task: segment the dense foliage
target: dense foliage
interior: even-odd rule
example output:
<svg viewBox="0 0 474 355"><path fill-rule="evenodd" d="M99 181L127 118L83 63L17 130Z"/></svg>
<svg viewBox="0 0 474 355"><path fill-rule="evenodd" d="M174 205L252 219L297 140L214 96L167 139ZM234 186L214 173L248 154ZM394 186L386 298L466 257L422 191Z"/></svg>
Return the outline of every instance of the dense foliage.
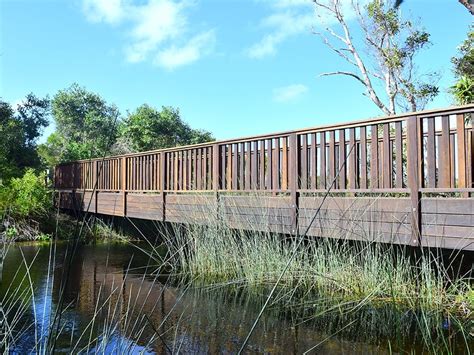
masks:
<svg viewBox="0 0 474 355"><path fill-rule="evenodd" d="M37 174L31 169L28 169L22 177L16 178L12 178L8 185L0 186L0 213L3 215L7 214L16 218L39 217L47 215L50 211L52 207L52 198L51 191L46 184L46 177L45 173Z"/></svg>
<svg viewBox="0 0 474 355"><path fill-rule="evenodd" d="M161 111L144 104L138 108L125 119L121 128L121 136L129 142L130 142L132 151L143 151L171 147L182 145L202 143L213 140L211 132L193 129L181 119L179 110L172 107L163 107Z"/></svg>
<svg viewBox="0 0 474 355"><path fill-rule="evenodd" d="M52 166L63 161L91 158L107 154L109 147L115 140L117 136L117 124L120 114L115 105L109 104L97 94L90 92L76 84L72 84L69 88L59 91L52 100L52 112L56 127L56 132L49 137L46 143L41 149L42 156L48 164Z"/></svg>
<svg viewBox="0 0 474 355"><path fill-rule="evenodd" d="M457 80L455 84L451 87L451 91L457 103L462 104L466 104L474 102L474 30L474 26L471 26L467 38L458 48L459 53L458 57L451 58L454 65L454 73Z"/></svg>
<svg viewBox="0 0 474 355"><path fill-rule="evenodd" d="M102 97L76 84L72 84L69 88L59 91L52 100L52 113L56 126L56 131L50 135L45 143L39 147L39 153L47 166L53 166L61 162L99 157L106 155L127 153L203 142L213 140L212 136L209 132L193 129L182 120L178 109L170 107L165 107L160 111L148 105L144 104L128 115L124 119L115 105L107 103Z"/></svg>
<svg viewBox="0 0 474 355"><path fill-rule="evenodd" d="M30 93L23 101L14 108L8 103L0 100L0 182L5 182L12 178L21 176L27 168L39 169L41 165L37 150L37 139L41 135L43 128L48 125L48 118L50 107L50 103L48 98L39 98Z"/></svg>

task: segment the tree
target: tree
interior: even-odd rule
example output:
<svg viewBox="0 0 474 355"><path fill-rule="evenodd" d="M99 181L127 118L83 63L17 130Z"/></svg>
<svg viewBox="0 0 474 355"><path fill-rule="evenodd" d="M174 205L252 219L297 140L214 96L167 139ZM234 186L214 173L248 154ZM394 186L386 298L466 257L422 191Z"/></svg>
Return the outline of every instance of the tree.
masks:
<svg viewBox="0 0 474 355"><path fill-rule="evenodd" d="M327 26L324 33L316 32L327 46L351 66L353 70L340 70L320 74L324 76L343 75L356 80L365 87L365 94L385 115L395 115L399 109L415 111L421 109L438 94L439 90L437 86L433 84L437 81L437 73L418 74L416 69L415 60L417 53L429 45L429 33L416 27L412 21L402 19L400 12L385 0L373 0L363 7L356 0L352 1L352 9L357 15L359 26L356 32L362 34L362 40L367 48L367 54L363 55L357 47L346 17L341 0L313 0L316 7L316 12L322 23L329 16L336 20L338 30Z"/></svg>
<svg viewBox="0 0 474 355"><path fill-rule="evenodd" d="M467 39L458 47L459 55L460 56L452 58L452 62L454 66L454 73L457 81L451 88L451 92L454 96L458 104L466 104L474 102L474 26L471 26L469 30Z"/></svg>
<svg viewBox="0 0 474 355"><path fill-rule="evenodd" d="M190 144L196 144L214 140L212 134L206 131L193 129L181 119L179 110L171 107L163 107L161 111L145 104L139 107L124 120L120 128L121 137L118 141L125 142L129 142L131 151L142 151L158 149Z"/></svg>
<svg viewBox="0 0 474 355"><path fill-rule="evenodd" d="M81 159L88 159L103 156L109 153L109 149L116 139L118 134L118 126L120 119L120 114L115 105L110 105L97 94L88 91L76 83L68 88L60 91L52 99L52 112L56 125L56 131L40 149L41 155L48 164Z"/></svg>
<svg viewBox="0 0 474 355"><path fill-rule="evenodd" d="M48 117L50 110L50 102L48 98L39 98L30 93L15 109L8 103L0 100L0 180L9 180L10 178L20 176L27 168L40 169L40 160L36 150L37 146L37 139L41 135L43 128L48 125Z"/></svg>

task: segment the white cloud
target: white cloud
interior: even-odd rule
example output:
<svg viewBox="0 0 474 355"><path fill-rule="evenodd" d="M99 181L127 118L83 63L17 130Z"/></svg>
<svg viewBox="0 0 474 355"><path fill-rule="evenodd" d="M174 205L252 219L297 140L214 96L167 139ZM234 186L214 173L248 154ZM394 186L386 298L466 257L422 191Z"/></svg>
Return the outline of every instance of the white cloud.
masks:
<svg viewBox="0 0 474 355"><path fill-rule="evenodd" d="M83 10L89 20L93 22L104 22L112 24L118 22L123 19L124 13L124 5L122 0L83 0Z"/></svg>
<svg viewBox="0 0 474 355"><path fill-rule="evenodd" d="M128 39L124 48L125 57L128 62L135 63L149 60L154 63L169 68L175 68L181 65L189 64L207 54L215 41L215 31L198 31L194 37L189 38L187 33L191 32L187 11L192 4L190 0L146 0L138 3L133 0L83 0L83 7L87 18L92 21L113 24L121 24L126 30Z"/></svg>
<svg viewBox="0 0 474 355"><path fill-rule="evenodd" d="M281 87L277 88L273 90L273 97L274 101L284 103L294 101L303 95L308 91L308 87L302 84L294 84L289 86Z"/></svg>
<svg viewBox="0 0 474 355"><path fill-rule="evenodd" d="M310 30L311 26L314 22L314 16L312 12L308 13L300 13L293 10L286 10L283 12L278 12L271 15L262 20L261 26L270 29L270 33L266 34L261 40L247 49L248 56L252 58L260 59L266 56L275 54L278 45L290 37Z"/></svg>
<svg viewBox="0 0 474 355"><path fill-rule="evenodd" d="M271 13L260 21L260 25L266 32L260 40L247 48L246 53L250 58L260 59L276 53L279 45L286 40L291 37L305 33L310 33L312 27L333 25L336 21L333 16L320 9L316 13L316 8L314 4L311 0L255 0L270 5ZM351 7L351 0L341 0L342 9L348 20L354 19L355 14ZM367 0L360 0L360 4L364 4Z"/></svg>
<svg viewBox="0 0 474 355"><path fill-rule="evenodd" d="M251 58L260 59L276 53L278 46L289 37L303 33L307 30L308 34L310 29L314 23L315 17L312 9L310 0L262 0L270 5L272 9L272 13L268 16L262 19L260 23L260 27L265 29L267 33L263 36L261 40L255 43L246 50L247 55Z"/></svg>
<svg viewBox="0 0 474 355"><path fill-rule="evenodd" d="M189 40L184 46L178 47L174 45L159 52L154 61L155 65L161 66L169 70L175 69L177 67L189 64L200 59L201 56L210 52L215 41L215 32L212 30L207 32L197 35Z"/></svg>

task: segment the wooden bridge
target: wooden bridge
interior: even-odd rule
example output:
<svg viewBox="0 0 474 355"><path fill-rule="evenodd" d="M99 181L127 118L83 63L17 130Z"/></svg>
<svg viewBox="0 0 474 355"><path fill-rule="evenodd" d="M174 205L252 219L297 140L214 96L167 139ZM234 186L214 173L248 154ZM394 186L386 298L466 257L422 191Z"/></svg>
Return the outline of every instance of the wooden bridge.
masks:
<svg viewBox="0 0 474 355"><path fill-rule="evenodd" d="M338 237L447 248L474 250L474 144L473 121L474 105L469 105L305 129L118 156L72 162L57 166L55 170L55 187L59 194L58 203L61 208L81 210L99 214L182 223L209 223L211 216L230 227L290 234L305 231L311 217L320 204L327 189L332 185L330 198L324 202L320 213L308 233L313 236Z"/></svg>

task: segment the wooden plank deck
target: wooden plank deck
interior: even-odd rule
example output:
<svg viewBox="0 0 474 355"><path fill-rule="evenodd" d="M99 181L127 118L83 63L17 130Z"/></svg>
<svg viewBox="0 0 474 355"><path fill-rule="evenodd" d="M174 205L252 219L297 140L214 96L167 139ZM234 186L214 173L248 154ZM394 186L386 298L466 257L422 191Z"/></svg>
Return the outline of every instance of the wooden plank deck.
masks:
<svg viewBox="0 0 474 355"><path fill-rule="evenodd" d="M308 234L312 236L369 240L403 244L474 250L474 134L472 121L474 105L468 105L334 125L133 154L72 162L57 166L55 170L55 187L58 193L58 207L93 213L179 223L225 223L229 227L289 234L303 233L315 211L321 206L321 211ZM322 195L332 185L330 197L321 205Z"/></svg>

